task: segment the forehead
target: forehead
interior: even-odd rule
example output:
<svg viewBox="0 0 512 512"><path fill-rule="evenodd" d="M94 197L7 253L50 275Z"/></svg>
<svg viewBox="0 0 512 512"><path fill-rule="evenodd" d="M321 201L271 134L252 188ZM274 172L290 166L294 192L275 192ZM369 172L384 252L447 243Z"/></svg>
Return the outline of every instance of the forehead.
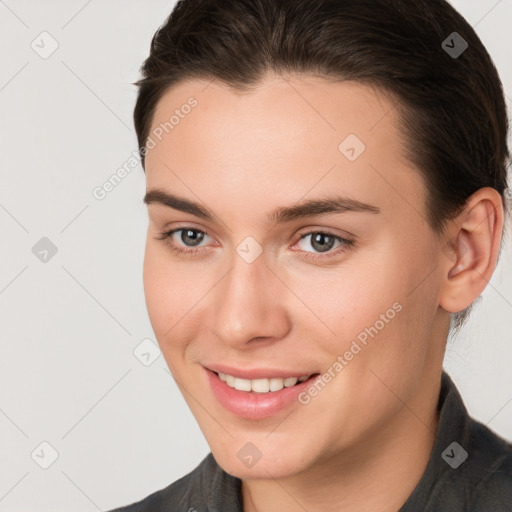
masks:
<svg viewBox="0 0 512 512"><path fill-rule="evenodd" d="M316 76L294 74L286 76L268 75L257 85L251 85L248 90L241 91L215 81L197 80L187 80L174 86L163 95L156 106L151 125L151 132L167 122L175 112L181 120L174 119L172 131L178 131L176 121L181 122L190 113L201 114L201 123L206 129L222 127L223 132L241 124L248 128L266 126L265 132L270 133L275 123L287 124L288 131L282 137L291 136L304 129L305 123L312 134L319 137L336 131L338 136L347 130L358 131L364 137L367 131L371 131L387 117L387 131L393 130L396 113L393 108L397 100L391 93L380 88L349 80L332 82ZM198 104L190 110L187 105L193 98ZM201 126L195 125L195 130L200 130ZM289 131L294 125L296 130ZM185 115L179 111L185 109ZM300 120L301 124L294 122Z"/></svg>
<svg viewBox="0 0 512 512"><path fill-rule="evenodd" d="M177 187L184 190L185 181L206 197L212 193L212 188L236 202L241 190L252 190L256 196L273 195L282 202L297 200L314 188L325 191L335 187L361 200L375 201L380 192L415 197L421 202L424 191L419 174L403 156L404 149L397 121L396 98L378 88L351 81L334 82L308 75L270 76L248 92L240 92L219 83L200 80L188 80L170 89L159 101L153 117L149 136L154 139L155 145L146 155L147 185L164 188ZM239 206L247 205L249 197L239 198Z"/></svg>

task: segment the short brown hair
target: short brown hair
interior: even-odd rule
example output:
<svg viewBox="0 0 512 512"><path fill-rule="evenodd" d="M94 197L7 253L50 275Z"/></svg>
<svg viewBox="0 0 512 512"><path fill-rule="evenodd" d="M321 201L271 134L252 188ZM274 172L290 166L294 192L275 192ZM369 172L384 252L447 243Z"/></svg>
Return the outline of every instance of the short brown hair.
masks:
<svg viewBox="0 0 512 512"><path fill-rule="evenodd" d="M277 73L311 73L334 81L351 80L380 87L397 98L396 108L400 114L400 127L409 159L421 172L427 187L426 209L430 226L437 233L443 232L447 219L462 211L469 197L481 187L492 187L501 194L506 214L507 167L511 157L507 146L508 120L502 84L492 59L469 23L446 0L258 0L180 0L152 38L149 56L141 67L143 78L134 83L139 88L134 113L134 119L143 169L146 142L157 103L169 88L187 79L211 79L240 91L251 91L269 71ZM456 45L454 41L467 43L467 49L457 56L449 53L443 45L446 40L450 48ZM457 329L463 324L471 307L455 314L453 326Z"/></svg>

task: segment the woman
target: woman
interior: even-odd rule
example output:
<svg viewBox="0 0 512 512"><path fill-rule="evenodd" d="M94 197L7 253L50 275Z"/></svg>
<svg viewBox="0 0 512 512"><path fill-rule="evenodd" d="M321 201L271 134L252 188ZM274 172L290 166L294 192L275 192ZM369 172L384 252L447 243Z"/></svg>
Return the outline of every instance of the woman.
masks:
<svg viewBox="0 0 512 512"><path fill-rule="evenodd" d="M170 486L118 511L397 511L512 510L512 445L469 416L457 390L442 366L449 331L460 327L492 275L499 256L506 213L507 117L501 81L488 53L470 25L445 0L293 0L181 0L152 40L150 55L143 66L134 118L146 179L149 222L144 265L144 285L149 316L164 357L210 447L211 452L196 469Z"/></svg>

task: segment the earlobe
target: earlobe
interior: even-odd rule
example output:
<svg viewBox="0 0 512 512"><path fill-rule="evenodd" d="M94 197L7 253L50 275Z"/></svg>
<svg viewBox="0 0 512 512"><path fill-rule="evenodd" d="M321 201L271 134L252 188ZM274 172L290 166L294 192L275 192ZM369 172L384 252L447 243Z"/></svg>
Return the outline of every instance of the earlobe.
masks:
<svg viewBox="0 0 512 512"><path fill-rule="evenodd" d="M470 198L465 209L453 222L453 226L451 230L452 237L448 245L443 248L441 257L445 272L441 289L440 306L447 311L453 313L461 311L469 306L475 301L485 288L495 269L500 246L503 223L503 209L501 197L496 190L487 187L479 190Z"/></svg>

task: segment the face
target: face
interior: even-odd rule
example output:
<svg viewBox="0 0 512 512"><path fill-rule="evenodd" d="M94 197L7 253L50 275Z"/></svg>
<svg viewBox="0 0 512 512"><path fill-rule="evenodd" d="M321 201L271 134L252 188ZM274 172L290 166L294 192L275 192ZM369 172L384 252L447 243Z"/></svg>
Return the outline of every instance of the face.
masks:
<svg viewBox="0 0 512 512"><path fill-rule="evenodd" d="M426 222L424 185L418 170L405 160L392 99L372 87L352 82L333 83L319 78L295 75L286 79L270 76L254 91L240 94L214 82L186 81L170 90L159 102L151 126L153 142L146 156L147 199L149 220L144 265L145 296L152 327L167 363L219 464L229 473L242 478L284 477L320 468L335 458L347 461L361 449L372 449L372 443L397 422L405 422L403 402L420 412L434 374L443 359L441 335L448 319L440 317L438 294L441 279L437 264L441 244ZM168 119L177 112L171 128Z"/></svg>

